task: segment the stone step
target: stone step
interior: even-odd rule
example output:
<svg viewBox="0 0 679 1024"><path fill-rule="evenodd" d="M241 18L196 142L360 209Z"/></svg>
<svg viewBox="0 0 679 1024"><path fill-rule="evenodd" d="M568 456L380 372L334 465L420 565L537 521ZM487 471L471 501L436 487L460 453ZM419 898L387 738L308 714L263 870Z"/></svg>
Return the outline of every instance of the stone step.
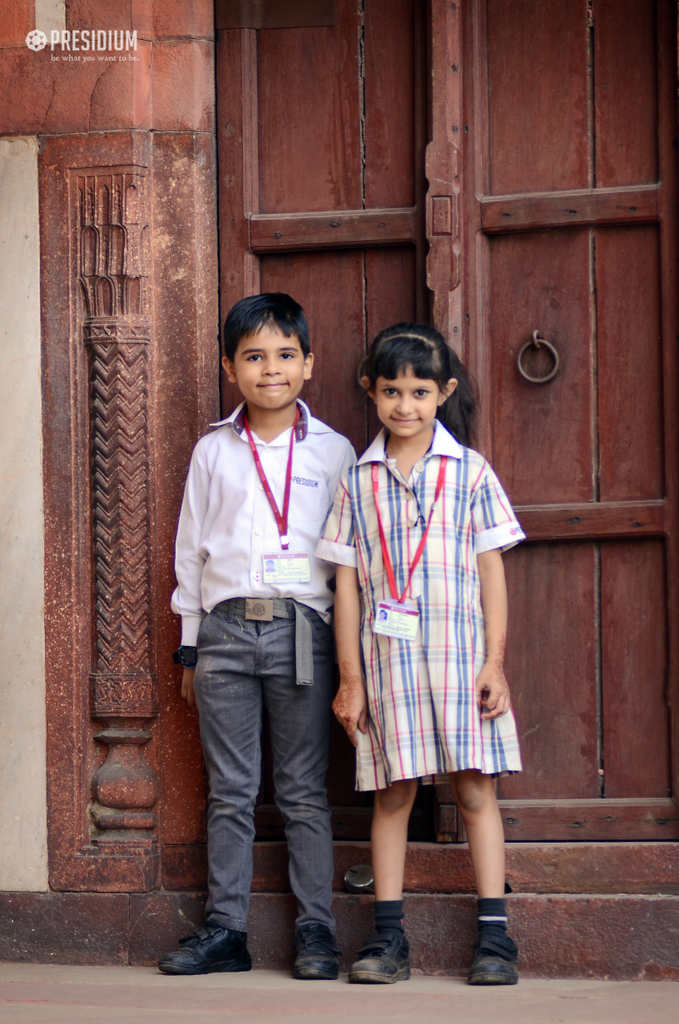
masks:
<svg viewBox="0 0 679 1024"><path fill-rule="evenodd" d="M524 977L679 980L679 897L651 895L541 894L518 893L508 898L510 932L520 948L519 967ZM151 965L181 937L203 922L205 895L200 893L0 893L0 960L43 963ZM468 970L475 931L476 898L463 894L407 894L405 918L413 968L420 973L462 975ZM290 970L294 957L293 933L296 901L286 893L252 894L248 942L256 968ZM347 971L356 950L372 931L372 899L337 893L334 899L338 944L343 951L342 966Z"/></svg>
<svg viewBox="0 0 679 1024"><path fill-rule="evenodd" d="M610 893L679 895L679 842L571 842L567 843L508 843L506 847L507 879L515 892L550 893ZM475 888L467 844L409 843L406 862L405 890L414 893L472 893ZM170 891L198 891L205 888L206 864L205 845L169 846L163 847L163 885ZM282 893L290 891L287 870L287 845L283 842L257 842L254 848L253 892ZM334 843L335 868L334 890L344 892L343 875L351 865L370 863L370 844L366 842L340 841Z"/></svg>

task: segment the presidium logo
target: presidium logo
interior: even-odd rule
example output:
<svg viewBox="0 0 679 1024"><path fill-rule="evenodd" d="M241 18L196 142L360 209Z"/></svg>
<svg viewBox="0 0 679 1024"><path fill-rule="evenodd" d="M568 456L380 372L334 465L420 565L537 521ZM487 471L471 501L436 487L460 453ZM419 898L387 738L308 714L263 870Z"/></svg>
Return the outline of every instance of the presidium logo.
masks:
<svg viewBox="0 0 679 1024"><path fill-rule="evenodd" d="M62 53L61 60L94 60L93 51L137 51L137 30L90 30L52 30L50 34L50 50L54 50L55 46L60 46ZM48 44L47 35L38 28L28 33L25 41L28 48L35 52L42 51ZM100 56L98 60L126 60L125 56ZM68 56L63 56L64 51L68 51ZM77 57L71 55L75 52L79 53ZM80 53L88 54L81 58ZM138 58L128 57L131 61ZM58 56L51 59L58 60Z"/></svg>
<svg viewBox="0 0 679 1024"><path fill-rule="evenodd" d="M47 36L41 30L36 30L29 32L26 38L26 44L28 48L36 52L44 49L47 44Z"/></svg>

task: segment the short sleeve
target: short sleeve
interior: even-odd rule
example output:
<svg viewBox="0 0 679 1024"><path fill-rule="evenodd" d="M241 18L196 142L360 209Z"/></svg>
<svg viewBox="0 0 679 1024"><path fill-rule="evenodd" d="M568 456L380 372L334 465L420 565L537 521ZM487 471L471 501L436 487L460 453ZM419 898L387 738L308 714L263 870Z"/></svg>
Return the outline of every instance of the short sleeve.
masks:
<svg viewBox="0 0 679 1024"><path fill-rule="evenodd" d="M347 485L346 473L339 485L324 527L321 538L315 552L316 557L332 563L353 567L357 567L357 557L351 500Z"/></svg>
<svg viewBox="0 0 679 1024"><path fill-rule="evenodd" d="M526 538L509 501L496 475L486 462L474 491L472 502L472 515L476 537L476 554L499 548L504 552Z"/></svg>

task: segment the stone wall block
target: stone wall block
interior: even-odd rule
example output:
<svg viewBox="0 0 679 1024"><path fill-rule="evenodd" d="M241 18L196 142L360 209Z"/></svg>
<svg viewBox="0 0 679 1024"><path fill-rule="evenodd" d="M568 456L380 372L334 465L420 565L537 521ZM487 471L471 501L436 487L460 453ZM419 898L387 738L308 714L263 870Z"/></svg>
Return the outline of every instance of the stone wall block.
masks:
<svg viewBox="0 0 679 1024"><path fill-rule="evenodd" d="M79 893L1 893L0 898L0 960L14 962L105 965L123 965L127 963L129 895L125 894Z"/></svg>
<svg viewBox="0 0 679 1024"><path fill-rule="evenodd" d="M188 0L181 4L177 4L175 0L154 0L153 7L153 17L154 33L156 38L184 36L195 38L214 39L214 25L215 17L213 0Z"/></svg>
<svg viewBox="0 0 679 1024"><path fill-rule="evenodd" d="M0 38L0 135L74 133L133 128L172 131L214 131L214 38L212 5L204 0L178 5L167 2L156 9L149 0L97 2L93 0L74 0L67 8L68 30L80 29L124 32L137 31L137 49L118 51L74 51L59 45L34 52L25 45L27 18L15 18L15 28L3 20ZM153 38L155 16L159 38Z"/></svg>
<svg viewBox="0 0 679 1024"><path fill-rule="evenodd" d="M0 47L25 45L25 37L35 26L35 5L34 0L13 0L13 2L4 5L0 22Z"/></svg>
<svg viewBox="0 0 679 1024"><path fill-rule="evenodd" d="M126 57L125 61L110 63L98 77L90 95L88 131L93 131L117 128L150 128L152 118L152 43L139 40L136 50L118 55Z"/></svg>
<svg viewBox="0 0 679 1024"><path fill-rule="evenodd" d="M153 29L153 0L69 0L67 7L67 18L66 23L68 29L125 30L137 30L139 35L147 38L151 36Z"/></svg>
<svg viewBox="0 0 679 1024"><path fill-rule="evenodd" d="M0 50L0 93L4 100L0 107L0 131L1 135L84 133L109 129L132 128L149 128L151 121L151 44L140 40L136 52L131 50L125 61L106 61L101 53L92 61L76 60L75 56L57 46L52 53L49 46L36 54L25 46Z"/></svg>
<svg viewBox="0 0 679 1024"><path fill-rule="evenodd" d="M205 133L155 133L153 149L154 206L153 227L154 330L156 338L163 340L155 350L154 373L156 399L155 460L157 505L155 561L158 690L162 707L162 761L163 795L173 812L162 816L163 843L190 844L205 839L205 782L196 708L189 708L180 695L181 669L172 663L171 654L180 640L180 621L170 610L170 596L176 584L173 567L176 527L189 460L194 443L219 417L219 341L217 265L216 157L214 137Z"/></svg>
<svg viewBox="0 0 679 1024"><path fill-rule="evenodd" d="M153 128L158 131L176 131L189 130L211 132L215 130L214 87L214 45L207 40L173 40L157 42L154 46L153 61Z"/></svg>
<svg viewBox="0 0 679 1024"><path fill-rule="evenodd" d="M54 81L54 71L49 48L37 53L30 51L22 40L21 45L0 50L0 94L3 100L0 106L0 135L30 135L40 131L47 115L55 101L59 104L59 99ZM84 121L83 115L84 101L78 97L73 97L74 108L67 113L64 130L78 130L71 125L82 125Z"/></svg>

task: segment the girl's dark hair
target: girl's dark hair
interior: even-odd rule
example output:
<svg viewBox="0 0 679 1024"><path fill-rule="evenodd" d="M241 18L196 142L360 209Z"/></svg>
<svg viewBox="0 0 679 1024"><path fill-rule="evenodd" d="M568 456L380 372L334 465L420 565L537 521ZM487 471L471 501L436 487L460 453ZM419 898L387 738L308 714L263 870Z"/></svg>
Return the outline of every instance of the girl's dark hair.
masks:
<svg viewBox="0 0 679 1024"><path fill-rule="evenodd" d="M401 322L380 332L374 340L368 353L359 367L359 378L368 377L371 385L365 390L372 390L380 376L391 381L410 370L416 378L434 380L443 391L451 377L457 379L457 387L450 397L438 408L437 417L451 434L463 445L468 446L472 443L477 404L477 394L473 380L453 349L445 341L441 333L432 327L413 323Z"/></svg>

